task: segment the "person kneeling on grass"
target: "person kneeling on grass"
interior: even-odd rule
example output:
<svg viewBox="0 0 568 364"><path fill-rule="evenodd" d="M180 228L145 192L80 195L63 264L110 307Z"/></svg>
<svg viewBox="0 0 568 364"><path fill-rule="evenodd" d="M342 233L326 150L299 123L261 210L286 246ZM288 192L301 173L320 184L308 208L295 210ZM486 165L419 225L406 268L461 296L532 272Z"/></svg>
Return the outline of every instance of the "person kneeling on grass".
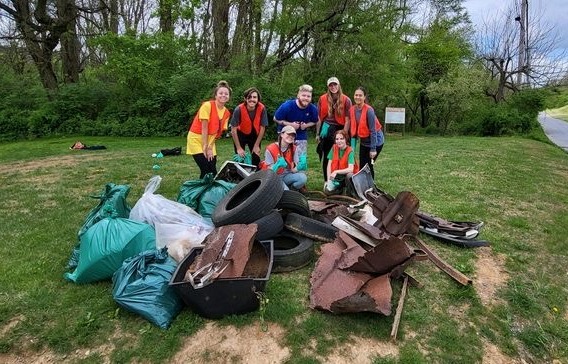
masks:
<svg viewBox="0 0 568 364"><path fill-rule="evenodd" d="M302 192L306 192L305 186L307 181L307 177L305 173L301 171L306 169L306 161L300 161L300 154L295 144L296 130L291 126L284 126L281 130L278 137L278 141L271 144L266 147L265 155L265 159L261 164L261 169L271 169L277 173L281 178L286 189L290 189Z"/></svg>
<svg viewBox="0 0 568 364"><path fill-rule="evenodd" d="M346 185L346 181L356 172L354 151L347 143L349 136L345 130L341 129L336 131L335 136L335 142L327 156L328 163L327 166L327 180L324 186L324 193L329 195L334 194L341 194L341 193Z"/></svg>

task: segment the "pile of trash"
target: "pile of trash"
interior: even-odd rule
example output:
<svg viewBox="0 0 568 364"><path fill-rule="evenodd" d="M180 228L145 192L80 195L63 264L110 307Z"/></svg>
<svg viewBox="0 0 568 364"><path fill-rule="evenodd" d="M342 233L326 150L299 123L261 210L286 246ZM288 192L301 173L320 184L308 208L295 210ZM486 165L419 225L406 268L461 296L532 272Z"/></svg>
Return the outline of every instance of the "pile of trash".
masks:
<svg viewBox="0 0 568 364"><path fill-rule="evenodd" d="M448 221L420 211L418 198L410 192L403 191L394 198L374 185L368 169L364 168L352 178L352 196L304 195L297 191L286 190L277 175L271 170L256 171L254 166L228 160L216 176L209 175L202 179L183 183L176 202L156 194L162 178L156 175L151 178L144 193L132 208L126 203L129 186L109 183L97 198L100 202L88 215L78 234L78 241L67 266L74 271L64 274L67 280L77 283L113 280L113 299L123 308L136 313L163 328L167 328L185 305L203 317L214 318L255 311L258 307L271 273L289 272L310 265L316 256L315 246L319 246L319 254L310 278L310 308L336 313L373 312L392 315L392 279L403 279L403 299L409 283L419 286L419 282L404 271L407 267L417 261L430 260L463 285L472 281L445 262L418 237L420 232L466 247L485 246L488 242L476 239L483 223Z"/></svg>

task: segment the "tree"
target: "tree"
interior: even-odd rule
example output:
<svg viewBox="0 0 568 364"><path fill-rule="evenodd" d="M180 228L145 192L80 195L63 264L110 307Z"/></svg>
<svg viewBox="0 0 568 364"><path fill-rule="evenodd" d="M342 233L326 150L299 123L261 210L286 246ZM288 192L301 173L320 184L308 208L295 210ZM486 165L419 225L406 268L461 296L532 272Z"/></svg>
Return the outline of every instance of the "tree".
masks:
<svg viewBox="0 0 568 364"><path fill-rule="evenodd" d="M77 8L73 0L59 0L54 3L55 9L45 0L30 1L24 0L12 0L10 5L7 1L0 2L0 10L6 13L14 21L29 54L33 60L45 89L52 91L58 88L58 81L53 64L54 51L60 43L61 46L63 65L63 78L66 83L78 81L80 68L78 39L76 34Z"/></svg>
<svg viewBox="0 0 568 364"><path fill-rule="evenodd" d="M543 85L561 77L568 70L564 61L567 52L556 49L559 37L554 25L545 22L541 11L535 8L529 8L527 29L523 28L520 15L521 11L518 3L514 2L507 10L491 20L485 21L477 40L477 53L494 80L492 87L488 87L485 92L497 103L504 101L508 94L516 92L529 85ZM529 35L525 38L527 51L525 57L519 57L521 38L521 34ZM523 64L519 64L519 59L524 60ZM516 77L520 74L526 77Z"/></svg>

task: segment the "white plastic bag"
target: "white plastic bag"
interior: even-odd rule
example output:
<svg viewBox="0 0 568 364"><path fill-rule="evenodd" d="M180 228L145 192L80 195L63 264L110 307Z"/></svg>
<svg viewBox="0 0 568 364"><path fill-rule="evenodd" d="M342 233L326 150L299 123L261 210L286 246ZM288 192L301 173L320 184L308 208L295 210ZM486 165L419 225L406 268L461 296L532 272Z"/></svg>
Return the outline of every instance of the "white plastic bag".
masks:
<svg viewBox="0 0 568 364"><path fill-rule="evenodd" d="M155 193L159 186L162 178L157 175L150 179L144 193L131 210L129 217L133 220L147 223L155 227L156 223L173 224L181 224L206 228L213 228L212 224L206 220L191 208L175 201L170 200L160 195Z"/></svg>
<svg viewBox="0 0 568 364"><path fill-rule="evenodd" d="M201 227L179 224L165 224L157 223L155 227L156 233L156 245L158 248L167 247L168 254L177 262L180 263L186 255L188 255L192 248L203 247L202 243L213 229L205 229Z"/></svg>

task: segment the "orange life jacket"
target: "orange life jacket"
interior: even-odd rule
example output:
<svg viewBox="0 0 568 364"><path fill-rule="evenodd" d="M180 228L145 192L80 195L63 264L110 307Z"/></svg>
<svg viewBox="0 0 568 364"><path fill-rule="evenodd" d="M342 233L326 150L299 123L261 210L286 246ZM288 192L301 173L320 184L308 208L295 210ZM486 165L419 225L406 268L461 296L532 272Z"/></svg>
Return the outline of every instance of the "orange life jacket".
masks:
<svg viewBox="0 0 568 364"><path fill-rule="evenodd" d="M274 162L276 162L279 156L283 156L287 163L288 169L292 169L294 166L294 159L295 145L291 144L285 152L281 152L280 147L277 141L267 146L266 148L270 153ZM275 172L278 174L282 174L286 169L281 167ZM263 165L263 169L267 169L268 167L265 162Z"/></svg>
<svg viewBox="0 0 568 364"><path fill-rule="evenodd" d="M327 95L327 93L319 97L319 117L322 121L328 119L329 109L329 105ZM338 115L336 110L334 117L337 123L341 125L345 125L346 112L345 108L347 96L342 94L340 98L340 104L341 102L344 111L342 115Z"/></svg>
<svg viewBox="0 0 568 364"><path fill-rule="evenodd" d="M211 110L210 117L207 124L208 128L207 134L212 135L216 134L219 139L223 132L227 130L228 121L230 116L230 112L226 108L221 120L219 117L217 112L217 108L214 100L209 101L211 104ZM189 130L194 133L198 134L202 134L202 123L199 117L199 110L194 118Z"/></svg>
<svg viewBox="0 0 568 364"><path fill-rule="evenodd" d="M240 113L240 120L239 124L237 128L239 130L243 133L247 135L251 133L253 126L258 136L260 132L261 119L262 113L265 107L260 101L257 105L254 120L251 120L246 106L243 102L239 105Z"/></svg>
<svg viewBox="0 0 568 364"><path fill-rule="evenodd" d="M370 130L368 126L367 119L367 112L370 107L366 104L364 104L361 111L360 121L356 121L355 112L355 106L351 107L350 112L350 135L353 137L366 138L370 136ZM375 115L375 129L377 132L381 130L382 127L377 117Z"/></svg>
<svg viewBox="0 0 568 364"><path fill-rule="evenodd" d="M352 151L352 148L349 146L347 146L342 157L339 159L339 153L340 149L335 143L332 148L333 148L333 152L331 168L331 172L333 172L340 169L344 169L348 167L349 155ZM358 164L355 160L353 173L357 173L359 170Z"/></svg>

